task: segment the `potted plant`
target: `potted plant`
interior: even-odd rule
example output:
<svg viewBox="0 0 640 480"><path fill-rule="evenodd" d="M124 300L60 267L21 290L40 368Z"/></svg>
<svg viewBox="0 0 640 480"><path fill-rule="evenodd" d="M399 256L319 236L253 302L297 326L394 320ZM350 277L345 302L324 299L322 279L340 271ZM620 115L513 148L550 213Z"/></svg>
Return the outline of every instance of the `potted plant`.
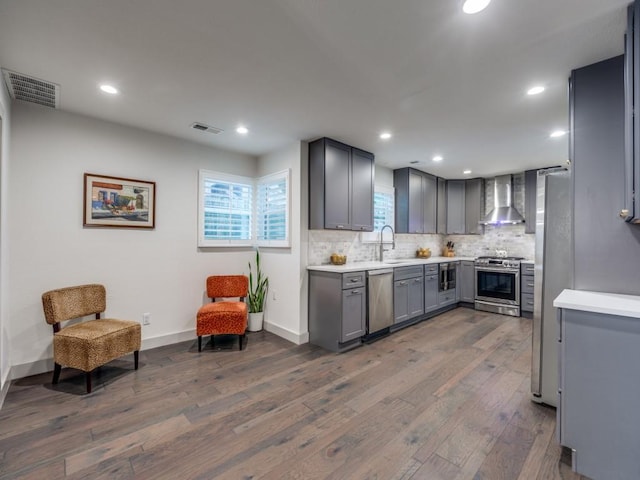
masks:
<svg viewBox="0 0 640 480"><path fill-rule="evenodd" d="M260 259L259 250L256 250L256 258L255 262L256 268L256 274L254 278L251 262L248 262L249 268L249 283L248 302L249 314L248 331L258 331L263 328L264 310L264 306L267 298L268 286L269 282L267 276L263 275L260 266Z"/></svg>

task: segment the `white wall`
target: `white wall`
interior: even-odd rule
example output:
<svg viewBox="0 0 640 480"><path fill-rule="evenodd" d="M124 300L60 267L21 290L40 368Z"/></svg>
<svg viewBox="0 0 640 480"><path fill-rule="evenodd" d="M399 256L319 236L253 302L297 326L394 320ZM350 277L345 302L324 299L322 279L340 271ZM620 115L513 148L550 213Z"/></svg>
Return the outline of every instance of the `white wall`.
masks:
<svg viewBox="0 0 640 480"><path fill-rule="evenodd" d="M257 162L255 158L43 107L17 102L13 105L11 137L11 163L9 194L12 208L9 214L8 232L11 246L8 285L3 291L11 300L9 311L12 377L19 377L51 369L51 328L44 320L40 295L47 290L77 284L96 282L105 284L107 291L107 316L140 320L144 311L152 314L151 325L143 327L143 348L195 338L195 313L205 300L205 280L208 275L247 272L247 263L253 252L246 249L197 249L197 170L203 168L252 177L257 174ZM152 230L82 228L83 174L86 172L155 181L157 190L156 209L156 228Z"/></svg>
<svg viewBox="0 0 640 480"><path fill-rule="evenodd" d="M8 199L9 177L9 159L11 115L10 100L4 85L0 85L0 122L1 126L0 135L0 263L0 405L1 407L5 383L8 379L11 365L10 360L11 351L10 346L9 302L10 298L8 291L8 271L9 247L8 236L9 232L7 215L9 207Z"/></svg>
<svg viewBox="0 0 640 480"><path fill-rule="evenodd" d="M269 293L265 313L265 328L298 344L308 342L306 303L306 244L303 235L306 239L306 223L304 219L308 215L301 199L306 198L306 189L303 197L304 186L308 182L302 170L307 158L306 144L300 141L284 149L259 158L257 171L260 176L288 169L290 170L290 195L291 199L290 224L291 248L261 248L261 257L262 269L269 278Z"/></svg>

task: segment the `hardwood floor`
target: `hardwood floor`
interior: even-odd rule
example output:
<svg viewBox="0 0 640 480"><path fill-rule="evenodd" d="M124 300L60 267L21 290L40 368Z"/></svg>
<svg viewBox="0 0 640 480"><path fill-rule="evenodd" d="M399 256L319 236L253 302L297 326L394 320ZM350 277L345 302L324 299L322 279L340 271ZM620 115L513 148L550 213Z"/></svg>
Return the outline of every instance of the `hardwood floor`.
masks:
<svg viewBox="0 0 640 480"><path fill-rule="evenodd" d="M197 340L141 352L139 371L133 371L133 356L109 363L94 380L94 393L84 395L84 376L79 372L63 368L60 384L52 387L50 373L14 381L0 413L0 479L127 479L402 479L547 480L584 478L573 473L555 440L555 410L529 401L531 320L496 315L460 308L344 354L334 354L310 345L297 346L266 332L247 334L247 349L238 352L236 338L213 352L209 344L198 354Z"/></svg>

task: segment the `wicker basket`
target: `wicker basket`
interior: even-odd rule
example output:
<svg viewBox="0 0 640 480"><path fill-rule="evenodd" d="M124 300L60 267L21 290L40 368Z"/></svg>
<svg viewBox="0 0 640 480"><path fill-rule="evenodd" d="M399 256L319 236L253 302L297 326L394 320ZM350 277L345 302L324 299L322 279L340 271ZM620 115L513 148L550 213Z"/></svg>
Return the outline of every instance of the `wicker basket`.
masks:
<svg viewBox="0 0 640 480"><path fill-rule="evenodd" d="M347 256L345 255L332 254L330 258L330 260L331 264L336 265L343 265L345 264L347 260Z"/></svg>

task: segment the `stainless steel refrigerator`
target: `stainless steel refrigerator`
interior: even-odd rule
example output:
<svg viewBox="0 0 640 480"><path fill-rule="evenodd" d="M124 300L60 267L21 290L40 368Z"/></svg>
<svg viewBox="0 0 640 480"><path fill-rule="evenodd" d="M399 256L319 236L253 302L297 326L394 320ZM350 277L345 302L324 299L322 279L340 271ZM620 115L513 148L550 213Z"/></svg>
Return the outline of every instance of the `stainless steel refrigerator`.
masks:
<svg viewBox="0 0 640 480"><path fill-rule="evenodd" d="M566 288L572 288L573 257L572 250L572 205L570 172L563 168L539 170L537 180L536 209L534 303L532 362L531 384L532 400L557 407L558 371L558 328L553 300Z"/></svg>

